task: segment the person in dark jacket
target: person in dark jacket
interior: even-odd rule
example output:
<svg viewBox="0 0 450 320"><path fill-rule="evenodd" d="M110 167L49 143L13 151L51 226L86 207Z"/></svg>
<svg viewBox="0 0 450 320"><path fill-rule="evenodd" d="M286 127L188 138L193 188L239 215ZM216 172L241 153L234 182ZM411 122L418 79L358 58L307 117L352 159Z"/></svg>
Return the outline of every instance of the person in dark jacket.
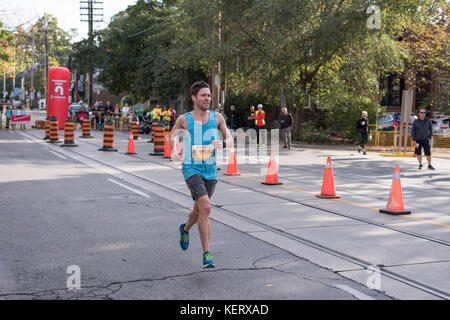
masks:
<svg viewBox="0 0 450 320"><path fill-rule="evenodd" d="M283 148L286 148L291 149L291 129L293 124L293 120L291 114L288 113L286 107L282 107L282 113L279 120L281 130L283 138L284 146Z"/></svg>
<svg viewBox="0 0 450 320"><path fill-rule="evenodd" d="M365 148L366 145L370 134L370 129L369 124L368 115L367 111L362 111L362 118L358 120L356 124L356 128L361 138L360 146L358 146L358 152L359 152L363 151L363 155L367 155Z"/></svg>
<svg viewBox="0 0 450 320"><path fill-rule="evenodd" d="M227 113L227 117L229 122L230 130L236 130L238 125L239 117L239 115L236 109L235 105L231 105L230 108L229 112Z"/></svg>
<svg viewBox="0 0 450 320"><path fill-rule="evenodd" d="M419 164L419 169L422 169L422 155L421 151L423 147L423 149L428 162L428 169L435 170L431 163L431 152L430 143L432 138L433 132L432 124L430 119L426 117L426 109L421 108L418 114L418 118L413 122L411 134L415 147L415 153L417 157Z"/></svg>

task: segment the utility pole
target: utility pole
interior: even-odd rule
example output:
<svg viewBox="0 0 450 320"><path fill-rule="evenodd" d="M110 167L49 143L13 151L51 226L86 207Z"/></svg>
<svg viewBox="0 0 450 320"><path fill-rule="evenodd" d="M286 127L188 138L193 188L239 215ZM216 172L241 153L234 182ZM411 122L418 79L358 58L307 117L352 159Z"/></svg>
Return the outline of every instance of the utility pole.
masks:
<svg viewBox="0 0 450 320"><path fill-rule="evenodd" d="M12 88L13 92L13 100L15 100L15 84L16 74L15 70L16 72L15 63L15 45L13 48L13 76L12 74L13 80L13 84Z"/></svg>
<svg viewBox="0 0 450 320"><path fill-rule="evenodd" d="M5 99L7 94L6 89L6 70L3 70L3 98Z"/></svg>
<svg viewBox="0 0 450 320"><path fill-rule="evenodd" d="M47 109L47 103L48 103L47 99L48 81L48 41L47 24L47 20L46 13L44 13L44 34L45 54L45 96L46 106L45 106Z"/></svg>
<svg viewBox="0 0 450 320"><path fill-rule="evenodd" d="M30 108L33 108L34 104L35 95L34 82L34 76L35 56L35 42L34 44L35 36L35 29L33 25L32 34L32 57L31 76L30 95L31 95Z"/></svg>
<svg viewBox="0 0 450 320"><path fill-rule="evenodd" d="M103 2L99 1L91 0L80 0L80 15L81 17L80 21L84 22L88 22L88 40L89 52L92 52L93 48L93 22L103 22L103 13L94 13L103 10ZM91 106L93 105L93 74L95 70L92 65L92 61L89 61L89 77L88 100L88 105ZM87 59L93 59L90 55ZM87 5L87 7L83 7L83 5ZM99 18L93 18L97 16ZM87 15L87 20L85 19Z"/></svg>

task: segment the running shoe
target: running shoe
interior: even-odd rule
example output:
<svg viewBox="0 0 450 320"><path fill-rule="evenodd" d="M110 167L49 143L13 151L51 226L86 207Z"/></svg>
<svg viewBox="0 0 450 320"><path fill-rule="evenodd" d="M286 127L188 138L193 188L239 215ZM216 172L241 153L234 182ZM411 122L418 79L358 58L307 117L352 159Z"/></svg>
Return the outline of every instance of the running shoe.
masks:
<svg viewBox="0 0 450 320"><path fill-rule="evenodd" d="M214 257L212 253L208 251L206 251L203 255L203 268L214 268L215 266L214 261Z"/></svg>
<svg viewBox="0 0 450 320"><path fill-rule="evenodd" d="M432 170L436 170L435 169L431 164L429 166L428 164L428 169Z"/></svg>
<svg viewBox="0 0 450 320"><path fill-rule="evenodd" d="M180 245L182 249L183 250L187 250L189 245L189 232L185 232L184 229L185 224L181 224L179 228L180 232Z"/></svg>
<svg viewBox="0 0 450 320"><path fill-rule="evenodd" d="M420 164L418 169L422 169L423 166L424 165Z"/></svg>
<svg viewBox="0 0 450 320"><path fill-rule="evenodd" d="M363 155L367 155L367 154L364 150Z"/></svg>

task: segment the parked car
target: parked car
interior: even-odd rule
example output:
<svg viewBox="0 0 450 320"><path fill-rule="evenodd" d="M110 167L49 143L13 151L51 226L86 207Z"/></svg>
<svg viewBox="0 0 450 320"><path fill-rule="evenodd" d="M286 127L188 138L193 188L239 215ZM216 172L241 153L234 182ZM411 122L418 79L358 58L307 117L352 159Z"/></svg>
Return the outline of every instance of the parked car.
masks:
<svg viewBox="0 0 450 320"><path fill-rule="evenodd" d="M432 118L434 119L430 119L432 123L433 127L433 133L444 134L449 134L450 132L448 121L447 124L443 121L445 120L440 119ZM446 119L449 120L450 122L450 119Z"/></svg>
<svg viewBox="0 0 450 320"><path fill-rule="evenodd" d="M450 117L445 117L440 119L442 120L442 121L445 125L450 126Z"/></svg>
<svg viewBox="0 0 450 320"><path fill-rule="evenodd" d="M382 130L383 131L394 131L394 126L396 126L400 125L401 119L401 113L397 113L389 112L391 113L387 113L386 117L379 120L378 124L382 126L378 128ZM411 115L410 117L409 124L411 125L417 117L416 115ZM410 133L411 129L411 126L409 126L408 130Z"/></svg>

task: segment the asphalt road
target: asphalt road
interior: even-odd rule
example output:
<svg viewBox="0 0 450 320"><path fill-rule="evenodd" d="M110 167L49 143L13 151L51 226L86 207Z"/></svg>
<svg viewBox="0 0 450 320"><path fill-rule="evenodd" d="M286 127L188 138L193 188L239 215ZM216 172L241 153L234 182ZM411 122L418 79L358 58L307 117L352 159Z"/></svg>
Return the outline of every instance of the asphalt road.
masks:
<svg viewBox="0 0 450 320"><path fill-rule="evenodd" d="M201 247L197 230L192 228L190 248L185 252L179 248L178 225L186 220L188 210L185 206L120 179L115 175L82 163L17 132L0 131L0 300L33 299L261 299L389 299L389 297L309 261L286 250L216 220L212 221L211 245L216 258L216 269L202 270ZM68 282L74 274L72 270L80 270L79 289L68 289ZM123 166L130 165L134 160L128 160L121 154L116 153L115 157L123 157Z"/></svg>

